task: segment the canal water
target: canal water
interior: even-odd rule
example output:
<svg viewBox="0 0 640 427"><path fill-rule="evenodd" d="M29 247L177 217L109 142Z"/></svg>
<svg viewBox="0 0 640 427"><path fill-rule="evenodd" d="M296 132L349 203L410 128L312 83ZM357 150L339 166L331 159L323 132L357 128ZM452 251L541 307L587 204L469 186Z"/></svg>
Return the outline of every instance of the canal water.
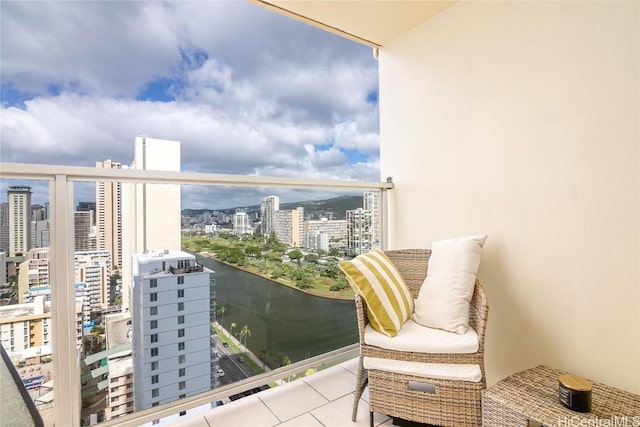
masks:
<svg viewBox="0 0 640 427"><path fill-rule="evenodd" d="M273 368L278 366L278 359L284 356L295 362L355 343L358 339L355 306L353 300L337 300L309 295L269 280L208 258L199 257L197 261L215 272L217 305L218 312L222 305L225 309L224 316L217 314L217 319L227 330L231 330L231 323L236 323L232 334L240 340L240 331L246 324L251 334L246 341L248 349L261 358L266 350L267 365Z"/></svg>

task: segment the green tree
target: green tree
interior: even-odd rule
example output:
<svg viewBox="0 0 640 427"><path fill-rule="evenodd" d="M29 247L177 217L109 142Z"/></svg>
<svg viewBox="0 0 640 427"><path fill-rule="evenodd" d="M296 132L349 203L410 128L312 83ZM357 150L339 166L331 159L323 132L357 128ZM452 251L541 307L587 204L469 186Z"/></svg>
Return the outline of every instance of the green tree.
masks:
<svg viewBox="0 0 640 427"><path fill-rule="evenodd" d="M288 277L292 280L295 281L296 285L297 286L301 288L309 287L308 283L309 279L309 278L304 269L298 268L291 270Z"/></svg>
<svg viewBox="0 0 640 427"><path fill-rule="evenodd" d="M92 334L96 339L100 338L103 333L104 335L105 330L103 326L99 325L95 325L92 330Z"/></svg>
<svg viewBox="0 0 640 427"><path fill-rule="evenodd" d="M261 251L259 247L254 245L247 245L244 250L245 255L252 257L259 258L261 257Z"/></svg>
<svg viewBox="0 0 640 427"><path fill-rule="evenodd" d="M230 338L232 336L233 328L234 328L238 325L234 322L232 322L230 326L230 330L229 334Z"/></svg>
<svg viewBox="0 0 640 427"><path fill-rule="evenodd" d="M319 256L316 254L311 253L304 256L304 260L310 263L317 263L318 259L319 261Z"/></svg>
<svg viewBox="0 0 640 427"><path fill-rule="evenodd" d="M220 307L218 310L218 314L222 315L221 316L221 325L224 330L224 313L226 312L226 308L224 306L220 306Z"/></svg>
<svg viewBox="0 0 640 427"><path fill-rule="evenodd" d="M297 263L300 264L300 261L303 257L302 251L296 249L289 252L288 255L289 256L291 260L296 260Z"/></svg>
<svg viewBox="0 0 640 427"><path fill-rule="evenodd" d="M241 341L244 337L244 346L246 352L247 350L246 342L247 340L247 336L250 337L251 337L251 332L247 325L244 325L241 330L240 333L240 337Z"/></svg>

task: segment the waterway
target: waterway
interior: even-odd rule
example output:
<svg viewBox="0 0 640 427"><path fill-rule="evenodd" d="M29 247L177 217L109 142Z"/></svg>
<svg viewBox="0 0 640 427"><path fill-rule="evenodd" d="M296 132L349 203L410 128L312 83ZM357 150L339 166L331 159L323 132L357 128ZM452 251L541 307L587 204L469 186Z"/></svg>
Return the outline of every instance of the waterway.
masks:
<svg viewBox="0 0 640 427"><path fill-rule="evenodd" d="M301 360L352 344L358 341L356 316L354 302L349 300L338 300L314 296L304 293L259 276L241 270L209 258L198 257L198 262L215 272L216 286L217 309L225 308L224 316L218 314L217 319L227 330L231 330L231 323L236 323L232 334L239 339L240 330L246 325L251 333L246 342L250 351L261 357L266 349L267 365L273 368L278 366L278 359L282 356L286 356L293 362Z"/></svg>

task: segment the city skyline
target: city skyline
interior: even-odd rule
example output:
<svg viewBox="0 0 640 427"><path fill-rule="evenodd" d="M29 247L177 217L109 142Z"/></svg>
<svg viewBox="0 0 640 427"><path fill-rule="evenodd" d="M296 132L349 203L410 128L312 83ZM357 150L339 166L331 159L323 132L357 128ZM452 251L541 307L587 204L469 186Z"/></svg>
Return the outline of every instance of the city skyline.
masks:
<svg viewBox="0 0 640 427"><path fill-rule="evenodd" d="M1 2L2 44L0 65L2 90L1 161L92 166L107 159L127 165L133 157L133 140L139 135L181 141L182 171L272 176L379 181L378 69L371 49L242 1L164 2L95 2L73 3L55 1L35 3ZM191 187L183 190L182 206L194 208L222 208L243 205L269 195L249 188ZM93 189L77 184L77 200L87 200ZM33 183L34 193L39 193L46 183ZM26 36L34 43L21 43ZM282 200L293 200L283 193ZM221 206L210 201L225 201Z"/></svg>

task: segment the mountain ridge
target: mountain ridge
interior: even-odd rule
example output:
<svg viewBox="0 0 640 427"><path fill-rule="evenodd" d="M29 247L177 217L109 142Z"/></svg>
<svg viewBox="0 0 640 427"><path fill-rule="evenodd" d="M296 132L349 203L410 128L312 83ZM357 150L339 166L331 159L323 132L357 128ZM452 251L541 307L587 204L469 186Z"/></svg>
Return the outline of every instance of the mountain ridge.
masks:
<svg viewBox="0 0 640 427"><path fill-rule="evenodd" d="M345 195L328 199L318 200L311 200L283 203L280 204L280 210L291 210L299 207L303 207L305 211L305 218L311 217L316 218L333 216L333 219L346 219L346 211L363 207L363 195ZM242 209L249 213L260 212L260 204L221 209L194 209L186 208L181 211L182 215L191 217L200 215L209 212L222 212L226 214L231 214L235 213L236 209Z"/></svg>

